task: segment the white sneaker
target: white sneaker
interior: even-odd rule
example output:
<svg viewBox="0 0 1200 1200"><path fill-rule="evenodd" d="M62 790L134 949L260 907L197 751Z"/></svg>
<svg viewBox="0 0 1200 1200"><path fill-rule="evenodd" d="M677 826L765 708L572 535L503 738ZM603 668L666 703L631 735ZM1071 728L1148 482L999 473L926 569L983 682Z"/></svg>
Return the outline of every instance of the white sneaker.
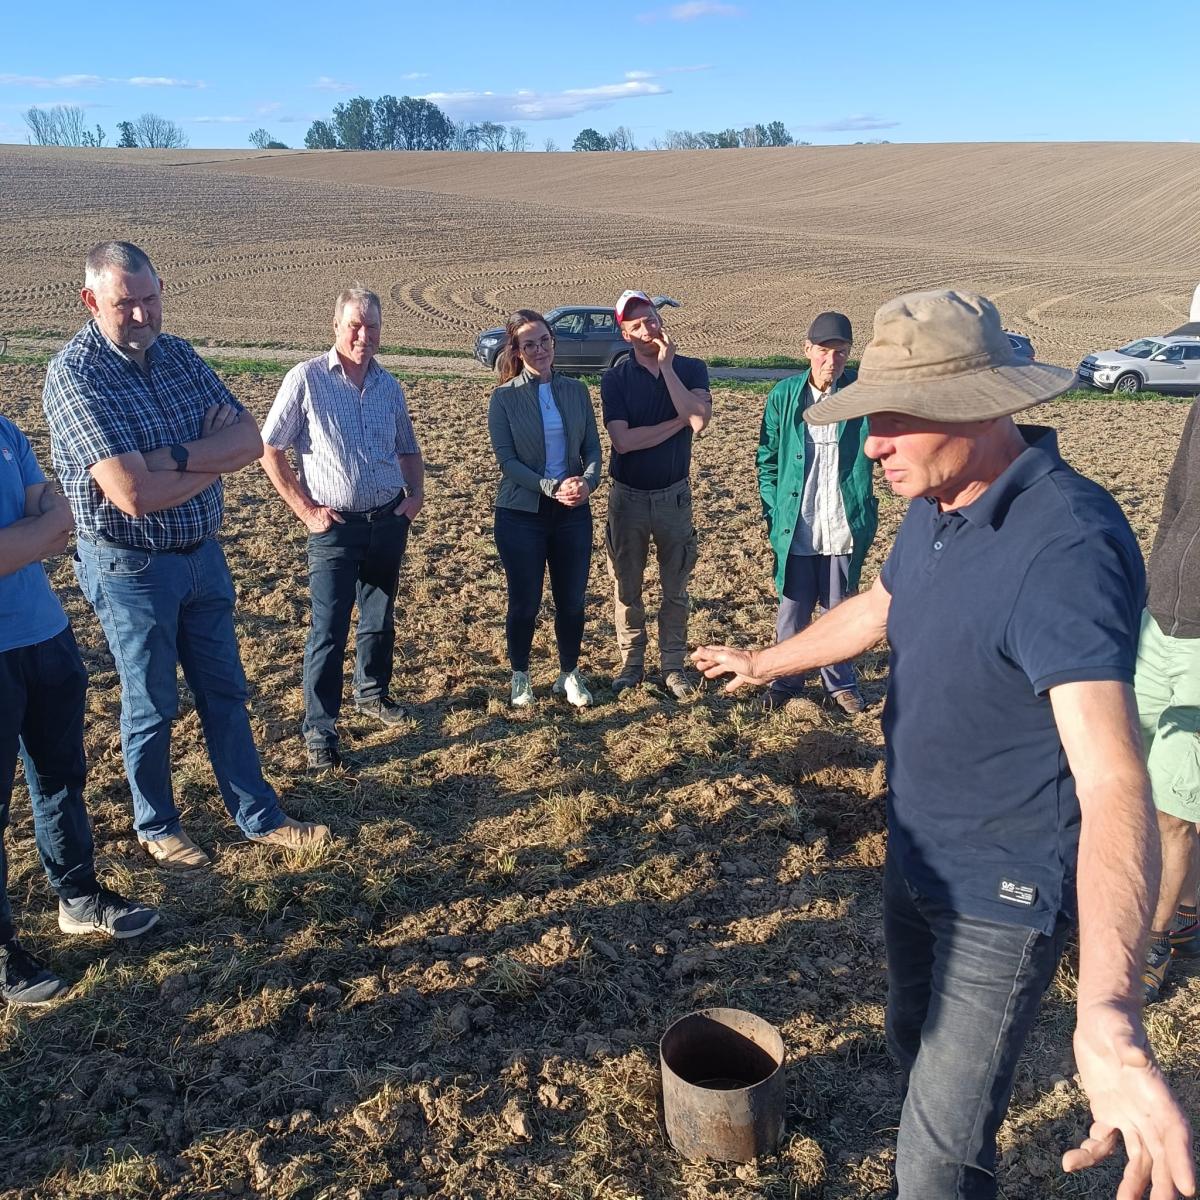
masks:
<svg viewBox="0 0 1200 1200"><path fill-rule="evenodd" d="M576 669L568 673L561 673L553 687L553 693L558 694L564 694L570 704L576 707L586 707L591 705L593 701L592 696L584 680L579 671Z"/></svg>
<svg viewBox="0 0 1200 1200"><path fill-rule="evenodd" d="M520 671L514 671L512 676L510 704L515 707L526 707L535 703L535 697L528 673Z"/></svg>

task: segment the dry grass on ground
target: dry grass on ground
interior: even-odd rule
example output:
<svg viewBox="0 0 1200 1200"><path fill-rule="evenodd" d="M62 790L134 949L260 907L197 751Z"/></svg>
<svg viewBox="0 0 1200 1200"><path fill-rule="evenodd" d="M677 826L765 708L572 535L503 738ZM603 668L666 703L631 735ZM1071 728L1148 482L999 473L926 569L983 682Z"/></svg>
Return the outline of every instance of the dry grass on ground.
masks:
<svg viewBox="0 0 1200 1200"><path fill-rule="evenodd" d="M190 703L175 728L175 780L189 830L217 855L213 873L183 880L153 872L133 841L117 739L118 687L111 660L64 558L53 568L91 669L89 800L103 872L118 886L163 906L161 928L131 946L62 939L35 854L24 792L14 802L11 893L31 945L78 984L68 998L41 1013L0 1012L0 1194L5 1200L230 1197L659 1200L868 1199L888 1180L899 1096L882 1040L883 971L878 891L884 845L879 707L886 675L880 654L863 663L872 712L849 722L816 707L768 717L717 693L678 707L650 687L614 701L605 689L615 664L607 581L596 553L584 663L601 702L582 713L552 701L549 620L542 620L534 658L540 706L517 716L503 704L502 581L490 533L492 462L486 446L483 392L469 384L424 380L408 389L430 464L430 500L412 540L401 593L399 694L413 718L393 732L347 716L344 735L361 764L358 779L306 780L302 769L300 662L307 615L303 537L256 467L231 478L224 542L238 582L240 635L266 768L292 813L330 823L335 841L312 854L275 855L241 841L221 810ZM655 1040L677 1014L716 1003L747 1007L779 1024L790 1051L787 1136L778 1156L744 1168L683 1163L666 1144L657 1107ZM774 613L751 465L762 396L718 390L713 431L698 443L694 490L703 549L694 584L693 640L768 638ZM1003 1134L1003 1195L1009 1200L1112 1195L1113 1171L1083 1181L1058 1174L1058 1153L1086 1124L1070 1058L1072 972L1065 966L1043 1011ZM1185 406L1096 402L1049 407L1067 454L1113 489L1147 542ZM1154 1043L1194 1112L1200 986L1186 977L1152 1016ZM40 370L0 367L3 407L48 455L39 405ZM233 386L261 418L278 380L238 377ZM886 498L881 546L886 546L901 510Z"/></svg>
<svg viewBox="0 0 1200 1200"><path fill-rule="evenodd" d="M995 298L1009 326L1029 334L1046 360L1074 366L1082 354L1174 327L1185 320L1200 258L1200 148L1193 145L1092 143L857 146L630 154L286 153L109 151L0 147L0 277L0 332L41 328L67 333L79 324L78 277L85 248L102 237L127 237L148 248L168 282L172 329L218 340L318 344L328 335L331 296L357 276L385 296L385 337L399 345L469 349L476 333L520 306L610 302L627 285L665 292L684 302L671 321L686 343L702 354L796 353L812 312L842 307L865 335L875 307L900 291L951 285L973 287Z"/></svg>

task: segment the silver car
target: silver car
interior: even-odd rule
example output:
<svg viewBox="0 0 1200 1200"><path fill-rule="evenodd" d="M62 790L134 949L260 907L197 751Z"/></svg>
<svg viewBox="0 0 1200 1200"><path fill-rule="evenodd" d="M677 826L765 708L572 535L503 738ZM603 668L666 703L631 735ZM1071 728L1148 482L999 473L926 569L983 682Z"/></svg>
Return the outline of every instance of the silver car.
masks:
<svg viewBox="0 0 1200 1200"><path fill-rule="evenodd" d="M1133 393L1144 390L1178 394L1200 394L1200 336L1166 335L1139 339L1121 348L1086 356L1080 363L1077 373L1083 385L1118 393Z"/></svg>

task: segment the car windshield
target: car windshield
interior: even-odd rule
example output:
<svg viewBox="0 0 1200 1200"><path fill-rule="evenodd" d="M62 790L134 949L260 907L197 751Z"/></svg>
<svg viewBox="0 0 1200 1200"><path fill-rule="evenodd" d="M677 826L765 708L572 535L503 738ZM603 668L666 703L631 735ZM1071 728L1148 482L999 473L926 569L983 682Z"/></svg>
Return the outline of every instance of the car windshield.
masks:
<svg viewBox="0 0 1200 1200"><path fill-rule="evenodd" d="M1127 356L1142 359L1147 359L1166 348L1163 344L1151 339L1140 339L1130 344L1120 348L1119 352Z"/></svg>

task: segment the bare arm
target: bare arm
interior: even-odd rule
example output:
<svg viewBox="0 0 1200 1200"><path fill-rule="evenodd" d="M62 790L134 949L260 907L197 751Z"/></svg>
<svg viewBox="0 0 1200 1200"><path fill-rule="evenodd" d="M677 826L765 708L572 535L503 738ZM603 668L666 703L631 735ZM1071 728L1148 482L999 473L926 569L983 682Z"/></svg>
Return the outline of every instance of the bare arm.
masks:
<svg viewBox="0 0 1200 1200"><path fill-rule="evenodd" d="M178 506L207 488L219 478L219 474L157 470L150 470L143 455L135 451L99 461L90 468L92 478L108 500L128 516L141 517Z"/></svg>
<svg viewBox="0 0 1200 1200"><path fill-rule="evenodd" d="M686 417L677 417L652 426L639 426L631 429L626 421L612 420L606 425L614 451L622 454L653 447L661 444L685 428L689 423Z"/></svg>
<svg viewBox="0 0 1200 1200"><path fill-rule="evenodd" d="M189 456L185 474L197 473L218 475L237 471L262 456L263 446L256 423L249 413L226 404L214 405L206 411L201 438L183 444ZM142 455L150 471L177 471L177 465L171 456L169 447L161 447Z"/></svg>
<svg viewBox="0 0 1200 1200"><path fill-rule="evenodd" d="M68 502L45 483L38 483L25 488L25 516L0 530L0 577L9 575L32 563L40 561L65 549L74 523Z"/></svg>
<svg viewBox="0 0 1200 1200"><path fill-rule="evenodd" d="M852 658L872 647L885 637L891 596L878 578L870 590L848 599L826 613L803 631L769 648L742 652L721 646L701 646L691 656L708 679L731 673L735 677L724 686L727 691L733 691L745 684L764 684L775 678L801 673Z"/></svg>
<svg viewBox="0 0 1200 1200"><path fill-rule="evenodd" d="M1049 695L1062 743L1075 780L1082 814L1077 880L1080 936L1080 960L1075 1041L1076 1061L1095 1118L1087 1139L1062 1159L1066 1171L1080 1170L1109 1156L1122 1137L1129 1159L1118 1195L1119 1200L1137 1200L1153 1180L1153 1200L1173 1200L1177 1190L1191 1196L1195 1186L1188 1124L1152 1056L1141 1019L1139 982L1152 898L1157 892L1161 854L1131 687L1117 682L1078 682L1051 688Z"/></svg>
<svg viewBox="0 0 1200 1200"><path fill-rule="evenodd" d="M679 378L674 369L675 344L667 331L663 328L658 339L658 355L659 367L669 395L678 415L688 421L696 433L702 432L711 418L712 404L710 393L704 389L689 390Z"/></svg>

